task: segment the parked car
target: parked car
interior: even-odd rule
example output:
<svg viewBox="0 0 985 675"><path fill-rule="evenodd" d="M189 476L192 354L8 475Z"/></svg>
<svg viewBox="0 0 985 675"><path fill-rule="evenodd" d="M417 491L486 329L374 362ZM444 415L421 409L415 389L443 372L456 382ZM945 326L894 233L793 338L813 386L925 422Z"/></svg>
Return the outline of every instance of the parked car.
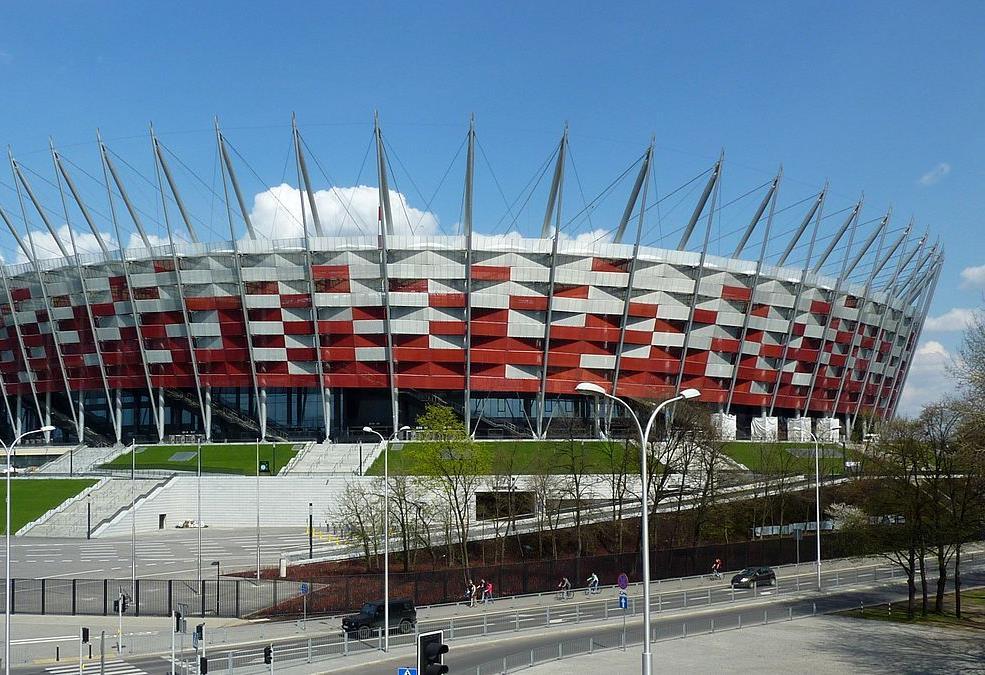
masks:
<svg viewBox="0 0 985 675"><path fill-rule="evenodd" d="M776 585L776 576L774 570L767 566L761 566L757 567L749 567L742 570L731 578L731 586L734 588L739 587L752 588L755 586L772 585Z"/></svg>
<svg viewBox="0 0 985 675"><path fill-rule="evenodd" d="M384 605L383 601L365 602L358 614L342 617L342 630L350 635L355 635L362 639L368 639L384 626ZM403 635L412 632L416 624L416 608L413 601L408 599L390 600L389 622L391 631L396 627Z"/></svg>

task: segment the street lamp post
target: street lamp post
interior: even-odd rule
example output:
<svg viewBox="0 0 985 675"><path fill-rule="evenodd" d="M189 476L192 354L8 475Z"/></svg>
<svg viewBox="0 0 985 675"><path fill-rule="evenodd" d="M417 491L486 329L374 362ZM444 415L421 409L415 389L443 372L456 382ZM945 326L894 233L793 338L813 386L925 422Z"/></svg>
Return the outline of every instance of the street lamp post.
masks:
<svg viewBox="0 0 985 675"><path fill-rule="evenodd" d="M4 449L6 457L6 491L5 500L6 504L5 529L5 589L4 593L5 601L5 628L4 665L5 675L10 675L10 652L11 640L10 627L11 605L11 559L10 548L11 526L11 477L13 470L11 456L13 449L26 436L39 433L47 434L55 430L54 426L46 425L38 429L18 435L8 446L0 438L0 444Z"/></svg>
<svg viewBox="0 0 985 675"><path fill-rule="evenodd" d="M641 504L641 533L643 592L643 619L644 627L642 661L642 675L651 675L652 671L650 628L650 585L648 515L648 501L647 441L654 423L661 410L672 402L699 397L701 393L695 389L685 389L679 395L661 402L653 411L644 430L641 425L639 419L627 402L618 397L608 393L597 384L582 382L576 386L576 391L586 395L603 396L620 404L627 410L634 421L640 438L642 499Z"/></svg>
<svg viewBox="0 0 985 675"><path fill-rule="evenodd" d="M394 439L402 432L410 429L410 426L403 426L393 433L390 439L386 439L382 434L367 426L363 428L363 432L374 434L379 437L383 447L384 467L384 531L383 535L384 545L384 642L383 651L387 653L389 645L389 498L389 487L388 456L389 442Z"/></svg>
<svg viewBox="0 0 985 675"><path fill-rule="evenodd" d="M807 432L814 442L815 450L814 456L815 460L815 499L816 521L816 577L818 590L822 589L821 568L821 519L820 496L820 475L819 464L820 444L816 435L811 432ZM840 426L829 428L829 432L840 430Z"/></svg>

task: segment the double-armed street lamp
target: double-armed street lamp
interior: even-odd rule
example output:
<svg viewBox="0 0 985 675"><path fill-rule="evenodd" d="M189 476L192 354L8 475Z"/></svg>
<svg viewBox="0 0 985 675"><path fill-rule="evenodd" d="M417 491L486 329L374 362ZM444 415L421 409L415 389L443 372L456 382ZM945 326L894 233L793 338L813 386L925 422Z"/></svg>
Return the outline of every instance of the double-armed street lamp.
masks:
<svg viewBox="0 0 985 675"><path fill-rule="evenodd" d="M816 574L818 591L822 589L821 568L821 519L820 496L820 471L819 467L820 443L816 435L812 432L808 432L808 434L814 442L815 456L815 489L816 531L815 535L816 541ZM840 424L829 428L829 433L840 431Z"/></svg>
<svg viewBox="0 0 985 675"><path fill-rule="evenodd" d="M5 601L5 627L4 666L5 674L10 675L10 648L11 642L10 627L11 605L11 557L10 548L11 526L11 476L13 472L12 459L11 455L16 445L26 436L41 433L49 433L55 430L55 426L47 425L38 429L20 434L8 445L0 439L0 444L6 453L6 492L5 499L6 503L5 534L5 581L6 585L4 593Z"/></svg>
<svg viewBox="0 0 985 675"><path fill-rule="evenodd" d="M642 675L651 675L652 669L650 638L650 585L648 515L648 502L647 443L653 425L661 410L670 404L678 401L696 398L701 395L699 390L691 388L683 390L676 396L661 402L652 412L644 429L632 408L625 400L608 393L599 385L583 381L576 386L576 391L582 394L593 396L602 396L620 404L628 411L634 422L640 438L642 499L641 503L641 535L643 590L643 621L644 625L642 663Z"/></svg>
<svg viewBox="0 0 985 675"><path fill-rule="evenodd" d="M382 445L382 450L384 461L384 525L383 529L384 557L384 640L383 652L387 652L389 644L389 527L389 486L388 457L389 443L397 437L400 433L410 430L410 426L402 426L388 439L377 431L366 425L362 431L378 436Z"/></svg>

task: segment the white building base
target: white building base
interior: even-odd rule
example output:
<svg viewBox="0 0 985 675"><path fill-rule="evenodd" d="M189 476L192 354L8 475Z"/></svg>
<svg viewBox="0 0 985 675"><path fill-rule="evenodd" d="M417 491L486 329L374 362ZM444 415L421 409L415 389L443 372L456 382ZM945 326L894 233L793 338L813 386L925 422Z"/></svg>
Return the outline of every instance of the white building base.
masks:
<svg viewBox="0 0 985 675"><path fill-rule="evenodd" d="M811 440L810 434L811 432L811 418L806 417L787 419L787 438L789 441L802 442Z"/></svg>
<svg viewBox="0 0 985 675"><path fill-rule="evenodd" d="M736 415L718 412L711 415L711 424L717 433L720 440L735 440L736 436L737 423Z"/></svg>
<svg viewBox="0 0 985 675"><path fill-rule="evenodd" d="M751 440L763 442L775 442L778 438L778 417L762 416L751 419Z"/></svg>

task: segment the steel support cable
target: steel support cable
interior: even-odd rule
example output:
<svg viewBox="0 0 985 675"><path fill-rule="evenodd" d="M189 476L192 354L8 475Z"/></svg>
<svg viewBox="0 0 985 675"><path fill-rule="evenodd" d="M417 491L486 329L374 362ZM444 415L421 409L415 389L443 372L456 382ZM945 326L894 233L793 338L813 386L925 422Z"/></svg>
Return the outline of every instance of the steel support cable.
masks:
<svg viewBox="0 0 985 675"><path fill-rule="evenodd" d="M399 155L392 144L384 137L384 146L389 148L392 155L407 176L418 195L426 205L414 228L419 227L425 216L430 212L433 202L450 172L465 146L467 140L467 136L460 144L455 154L446 169L432 195L429 199L425 198L423 194L413 179L412 175L402 161Z"/></svg>
<svg viewBox="0 0 985 675"><path fill-rule="evenodd" d="M561 227L570 230L574 227L574 231L577 231L577 227L574 222L585 214L591 226L590 213L596 208L609 196L622 181L643 159L644 155L635 161L630 165L601 191L594 197L592 201L585 203L584 207L567 220ZM614 228L610 228L594 240L597 242L607 234L612 232ZM577 171L572 162L573 168L577 177Z"/></svg>
<svg viewBox="0 0 985 675"><path fill-rule="evenodd" d="M489 170L494 182L508 212L508 215L513 216L511 205L490 163L477 137L475 143L479 150L484 162ZM502 218L500 220L501 223Z"/></svg>
<svg viewBox="0 0 985 675"><path fill-rule="evenodd" d="M198 181L211 196L213 200L219 196L214 190L215 168L213 172L213 187L210 187L201 176L190 167L175 153L162 143L158 137L158 146L174 159L186 172ZM213 214L210 206L210 218L208 223L193 212L188 215L220 241L223 236L212 225ZM177 202L173 195L166 197L177 207ZM213 151L218 155L218 150Z"/></svg>
<svg viewBox="0 0 985 675"><path fill-rule="evenodd" d="M389 171L389 177L392 183L394 190L400 197L400 207L404 214L405 220L412 236L416 235L416 231L411 222L407 208L407 198L400 192L395 173L389 159L389 155L385 150L385 140L383 157ZM394 234L396 234L396 228L394 228Z"/></svg>
<svg viewBox="0 0 985 675"><path fill-rule="evenodd" d="M317 169L321 172L322 176L328 183L332 192L345 211L348 217L356 228L363 229L367 224L357 222L350 209L352 195L350 195L349 203L343 202L341 196L338 191L338 184L328 173L319 160L317 156L299 132L298 137L308 154L314 162ZM364 155L363 164L360 168L356 183L357 186L366 160ZM338 232L341 233L345 220L338 226ZM367 148L367 155L368 157L369 148Z"/></svg>
<svg viewBox="0 0 985 675"><path fill-rule="evenodd" d="M572 168L583 204L582 213L586 213L585 214L590 229L592 227L591 218L591 209L589 208L589 204L585 196L584 191L572 152L571 153L570 142L567 151L567 155L568 161ZM572 231L569 226L569 234ZM569 220L570 225L571 220Z"/></svg>
<svg viewBox="0 0 985 675"><path fill-rule="evenodd" d="M531 178L513 201L511 206L516 206L517 210L515 216L511 210L510 215L514 217L504 233L507 234L512 231L523 210L529 202L537 188L560 149L560 143L541 166L541 167ZM502 222L505 215L497 221L496 226L497 228ZM521 204L518 203L525 193L527 193Z"/></svg>
<svg viewBox="0 0 985 675"><path fill-rule="evenodd" d="M236 155L246 166L260 184L266 186L267 184L246 159L224 135L223 138L226 146L233 150ZM269 192L278 204L278 209L275 213L274 219L275 221L281 206L286 212L294 222L304 228L304 223L298 220L286 205L279 199L275 193ZM282 174L282 183L286 175L287 165L290 161L291 151L289 149ZM292 140L291 146L294 145Z"/></svg>
<svg viewBox="0 0 985 675"><path fill-rule="evenodd" d="M677 202L672 205L663 215L667 218L673 213L684 203L691 197L699 185L693 180L684 185L691 185ZM658 239L651 239L645 242L641 242L641 246L651 246L658 242L662 242L665 237L674 235L685 230L688 225L684 224L665 233L660 227L660 235ZM685 186L683 186L670 193L661 199L667 199ZM647 208L648 211L653 205Z"/></svg>
<svg viewBox="0 0 985 675"><path fill-rule="evenodd" d="M153 201L156 207L157 197L156 199L157 189L153 182L145 176L129 162L110 148L104 144L107 152L118 160L135 175L147 183L154 195ZM135 211L149 220L153 224L157 226L158 232L161 232L162 224L158 218L153 216L138 205L133 203L132 195L130 201ZM132 194L129 189L127 194Z"/></svg>
<svg viewBox="0 0 985 675"><path fill-rule="evenodd" d="M822 215L819 222L844 213L854 208L854 204L831 213ZM795 267L803 260L799 258L790 260L788 255L788 260L784 263L783 267ZM833 233L815 236L815 243L824 241L834 236ZM810 241L803 243L799 243L790 250L790 253L810 245ZM777 235L781 237L800 228L793 228Z"/></svg>
<svg viewBox="0 0 985 675"><path fill-rule="evenodd" d="M728 206L730 206L764 188L772 184L771 180L750 190L715 209L716 213ZM720 244L723 239L730 236L747 229L748 225L744 225L739 228L720 234L709 242L709 244Z"/></svg>

